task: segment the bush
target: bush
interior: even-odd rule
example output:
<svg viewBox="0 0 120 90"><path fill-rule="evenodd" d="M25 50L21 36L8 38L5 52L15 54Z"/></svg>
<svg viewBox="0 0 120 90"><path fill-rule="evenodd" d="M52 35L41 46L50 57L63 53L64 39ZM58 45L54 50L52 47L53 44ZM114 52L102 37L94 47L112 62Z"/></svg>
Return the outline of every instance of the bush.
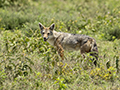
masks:
<svg viewBox="0 0 120 90"><path fill-rule="evenodd" d="M33 22L34 21L34 17L33 16L30 20L31 15L25 15L25 13L21 12L17 13L9 12L11 11L1 10L0 15L0 20L1 18L0 25L1 26L7 30L19 29L23 27L23 23L24 24L28 22Z"/></svg>
<svg viewBox="0 0 120 90"><path fill-rule="evenodd" d="M3 85L3 83L7 77L5 71L4 70L0 70L0 85ZM1 86L0 88L1 90Z"/></svg>
<svg viewBox="0 0 120 90"><path fill-rule="evenodd" d="M110 40L120 39L120 27L116 26L117 27L113 28L110 30L108 32L111 37L107 39Z"/></svg>
<svg viewBox="0 0 120 90"><path fill-rule="evenodd" d="M10 89L11 90L17 90L21 89L25 90L29 90L33 89L38 90L38 89L43 90L61 90L65 89L78 90L84 90L88 89L93 90L107 90L105 89L120 90L120 67L119 69L120 61L120 54L119 56L120 50L120 40L115 38L119 38L119 21L120 23L119 14L119 10L120 0L107 0L103 1L97 0L27 0L8 0L13 2L13 4L6 3L7 0L4 1L3 6L0 10L0 70L0 85L1 85L0 89L6 90ZM94 38L97 42L98 49L99 51L98 66L94 66L90 58L93 58L89 54L85 54L85 58L84 59L80 53L80 49L78 52L74 52L64 51L65 60L61 60L61 59L56 50L50 45L46 42L44 42L41 36L38 24L40 22L46 26L50 26L50 24L55 23L55 30L64 32L85 34L90 36ZM105 41L102 39L111 40L115 41ZM27 1L31 4L24 4L28 2Z"/></svg>
<svg viewBox="0 0 120 90"><path fill-rule="evenodd" d="M23 4L25 5L29 3L28 0L0 0L0 7L10 6Z"/></svg>

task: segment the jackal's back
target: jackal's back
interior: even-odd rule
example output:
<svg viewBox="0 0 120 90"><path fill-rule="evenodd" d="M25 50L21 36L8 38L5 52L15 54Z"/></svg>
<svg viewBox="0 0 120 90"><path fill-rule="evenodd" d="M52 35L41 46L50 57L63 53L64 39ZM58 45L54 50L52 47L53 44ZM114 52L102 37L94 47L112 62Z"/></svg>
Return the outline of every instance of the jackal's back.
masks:
<svg viewBox="0 0 120 90"><path fill-rule="evenodd" d="M63 47L64 49L69 50L80 50L80 49L85 43L89 43L85 45L87 45L86 49L87 48L92 48L90 46L90 42L87 41L92 40L96 43L94 39L86 35L74 34L59 32L58 31L59 34L57 38Z"/></svg>

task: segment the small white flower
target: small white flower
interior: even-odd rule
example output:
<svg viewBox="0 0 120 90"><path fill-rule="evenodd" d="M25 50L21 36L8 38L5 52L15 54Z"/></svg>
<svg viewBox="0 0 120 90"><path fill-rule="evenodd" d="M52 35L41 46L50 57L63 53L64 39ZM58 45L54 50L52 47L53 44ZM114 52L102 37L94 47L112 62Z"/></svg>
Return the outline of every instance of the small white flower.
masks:
<svg viewBox="0 0 120 90"><path fill-rule="evenodd" d="M82 31L79 31L80 34Z"/></svg>

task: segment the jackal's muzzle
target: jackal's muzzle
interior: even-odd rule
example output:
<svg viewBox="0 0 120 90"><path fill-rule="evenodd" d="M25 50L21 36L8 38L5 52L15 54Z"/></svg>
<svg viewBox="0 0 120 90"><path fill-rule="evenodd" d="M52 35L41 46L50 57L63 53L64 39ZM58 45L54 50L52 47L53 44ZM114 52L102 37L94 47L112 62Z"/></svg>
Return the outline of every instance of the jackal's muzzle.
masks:
<svg viewBox="0 0 120 90"><path fill-rule="evenodd" d="M43 38L45 42L46 41L49 39L45 37Z"/></svg>

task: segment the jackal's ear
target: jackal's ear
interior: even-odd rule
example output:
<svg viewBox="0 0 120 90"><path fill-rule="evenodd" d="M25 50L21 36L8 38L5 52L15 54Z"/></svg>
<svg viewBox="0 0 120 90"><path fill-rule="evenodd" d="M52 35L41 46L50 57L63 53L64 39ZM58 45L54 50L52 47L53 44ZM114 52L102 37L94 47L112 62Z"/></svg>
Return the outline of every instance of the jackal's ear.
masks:
<svg viewBox="0 0 120 90"><path fill-rule="evenodd" d="M49 28L51 30L53 30L55 26L54 22Z"/></svg>
<svg viewBox="0 0 120 90"><path fill-rule="evenodd" d="M44 28L44 26L40 23L39 22L39 26L42 31Z"/></svg>

